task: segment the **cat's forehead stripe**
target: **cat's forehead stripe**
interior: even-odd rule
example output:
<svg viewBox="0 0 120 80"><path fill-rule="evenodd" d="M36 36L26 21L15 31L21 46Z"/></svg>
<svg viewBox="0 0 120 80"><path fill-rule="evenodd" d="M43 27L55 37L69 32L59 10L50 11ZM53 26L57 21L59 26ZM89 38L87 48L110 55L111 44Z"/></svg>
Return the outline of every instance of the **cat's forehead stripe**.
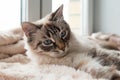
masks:
<svg viewBox="0 0 120 80"><path fill-rule="evenodd" d="M60 31L59 30L55 25L44 25L44 26L48 33L49 31L51 34L55 34Z"/></svg>
<svg viewBox="0 0 120 80"><path fill-rule="evenodd" d="M49 38L54 42L56 41L52 38Z"/></svg>

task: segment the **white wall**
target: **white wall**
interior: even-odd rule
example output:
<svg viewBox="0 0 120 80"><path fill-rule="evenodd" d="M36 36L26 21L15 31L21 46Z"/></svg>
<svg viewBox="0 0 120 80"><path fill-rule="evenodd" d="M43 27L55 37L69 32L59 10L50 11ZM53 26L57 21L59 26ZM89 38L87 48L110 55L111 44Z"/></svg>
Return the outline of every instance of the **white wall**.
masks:
<svg viewBox="0 0 120 80"><path fill-rule="evenodd" d="M100 31L108 33L115 33L120 35L120 0L94 0L94 32Z"/></svg>

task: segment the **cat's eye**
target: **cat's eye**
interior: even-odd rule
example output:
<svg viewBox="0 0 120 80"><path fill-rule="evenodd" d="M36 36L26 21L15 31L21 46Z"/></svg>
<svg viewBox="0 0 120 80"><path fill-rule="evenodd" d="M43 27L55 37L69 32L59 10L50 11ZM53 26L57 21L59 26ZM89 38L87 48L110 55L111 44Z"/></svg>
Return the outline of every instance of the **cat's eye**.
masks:
<svg viewBox="0 0 120 80"><path fill-rule="evenodd" d="M66 36L66 31L63 31L60 33L60 37L63 38Z"/></svg>
<svg viewBox="0 0 120 80"><path fill-rule="evenodd" d="M43 42L45 46L46 45L51 45L53 42L49 39L48 39Z"/></svg>

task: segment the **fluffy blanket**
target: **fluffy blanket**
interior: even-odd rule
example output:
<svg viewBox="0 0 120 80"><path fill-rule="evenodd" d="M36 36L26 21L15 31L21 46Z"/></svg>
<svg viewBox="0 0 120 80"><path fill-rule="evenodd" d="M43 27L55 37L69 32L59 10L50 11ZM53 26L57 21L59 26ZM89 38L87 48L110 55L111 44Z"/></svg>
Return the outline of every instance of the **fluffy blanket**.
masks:
<svg viewBox="0 0 120 80"><path fill-rule="evenodd" d="M19 31L14 30L16 31L12 30L14 31L5 32L1 32L0 35L0 80L93 80L93 79L95 80L91 75L87 73L82 71L76 70L73 68L69 67L62 65L64 66L56 65L42 65L38 68L35 67L27 57L25 54L25 50L26 51L23 47L24 47L24 43L23 43L21 31L17 30Z"/></svg>
<svg viewBox="0 0 120 80"><path fill-rule="evenodd" d="M53 65L42 65L38 68L37 68L33 65L32 64L28 58L24 55L20 54L17 54L11 57L6 58L1 60L0 65L0 80L93 80L93 78L88 74L82 71L76 70L73 68L65 66Z"/></svg>

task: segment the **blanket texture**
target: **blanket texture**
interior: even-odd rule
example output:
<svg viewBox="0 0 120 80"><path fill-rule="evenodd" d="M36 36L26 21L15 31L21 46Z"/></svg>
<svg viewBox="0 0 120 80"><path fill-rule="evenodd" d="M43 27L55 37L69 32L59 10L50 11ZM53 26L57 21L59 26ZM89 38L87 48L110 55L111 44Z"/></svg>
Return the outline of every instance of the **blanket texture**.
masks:
<svg viewBox="0 0 120 80"><path fill-rule="evenodd" d="M88 74L82 71L76 70L73 68L65 66L53 65L42 65L38 68L37 68L33 65L31 63L29 59L24 55L20 54L17 54L13 56L8 58L2 59L0 63L0 80L93 80L93 78Z"/></svg>
<svg viewBox="0 0 120 80"><path fill-rule="evenodd" d="M91 75L83 71L76 70L73 68L62 65L42 65L38 68L35 67L27 57L25 54L24 44L22 38L22 34L18 32L20 32L21 31L14 32L16 31L12 31L10 32L1 32L0 35L0 80L93 80L93 79L95 80ZM103 80L102 78L101 80Z"/></svg>

